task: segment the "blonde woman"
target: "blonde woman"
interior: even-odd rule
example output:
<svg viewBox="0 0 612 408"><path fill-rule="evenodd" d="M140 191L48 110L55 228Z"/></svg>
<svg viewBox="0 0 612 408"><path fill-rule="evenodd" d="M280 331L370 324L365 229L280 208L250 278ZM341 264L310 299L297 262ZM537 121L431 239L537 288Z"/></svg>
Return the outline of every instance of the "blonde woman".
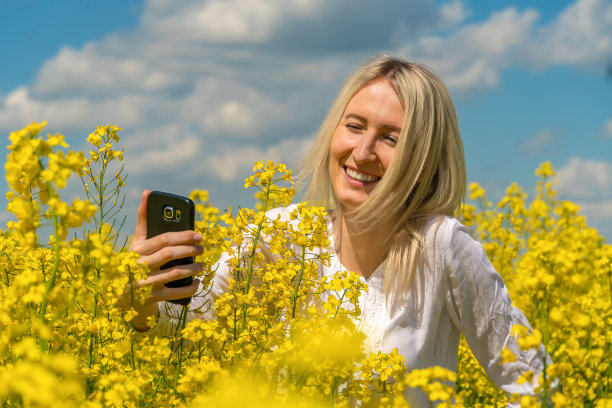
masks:
<svg viewBox="0 0 612 408"><path fill-rule="evenodd" d="M366 335L370 349L389 352L395 348L405 357L408 371L437 365L456 371L460 336L463 332L474 354L493 381L509 393L529 394L533 392L533 383L517 384L518 377L527 370L542 371L541 355L536 352L521 352L510 332L514 324L529 325L522 313L513 306L503 282L487 258L482 246L471 238L467 229L454 219L466 191L466 175L463 150L453 103L443 82L427 68L392 57L381 56L369 60L348 79L322 125L312 149L303 162L302 178L310 183L304 199L329 209L332 261L330 267L321 267L324 274L346 269L360 274L369 290L360 297L361 316L360 327ZM146 192L138 213L138 221L132 247L150 267L152 276L142 285L152 285L152 299L138 309L136 327L147 331L146 317L159 315L155 330L162 332L172 325L171 318L157 304L161 301L192 296L198 288L198 280L186 288L165 288L162 283L198 273L201 266L195 264L172 270L158 270L168 260L199 254L202 249L198 244L202 237L192 231L168 234L146 240ZM419 391L407 389L405 397L414 407L429 406L427 396ZM222 266L213 283L212 297L228 289ZM520 356L516 362L500 365L500 351L506 346ZM287 217L291 208L272 210L271 216Z"/></svg>

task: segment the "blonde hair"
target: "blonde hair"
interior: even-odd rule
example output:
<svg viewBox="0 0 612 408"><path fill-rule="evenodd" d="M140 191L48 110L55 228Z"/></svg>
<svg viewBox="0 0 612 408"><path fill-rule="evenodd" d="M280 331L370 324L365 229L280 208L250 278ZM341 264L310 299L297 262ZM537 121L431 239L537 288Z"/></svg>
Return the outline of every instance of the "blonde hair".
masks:
<svg viewBox="0 0 612 408"><path fill-rule="evenodd" d="M330 148L332 137L351 98L370 81L377 78L386 78L393 86L405 111L404 124L390 164L383 177L368 197L355 211L351 211L351 224L356 223L361 233L392 220L397 220L387 243L387 264L385 272L385 291L388 299L398 296L400 300L408 293L417 271L427 264L424 233L427 221L445 215L452 216L457 212L463 200L466 188L466 175L464 155L454 105L446 87L438 76L422 65L408 62L398 58L382 55L371 59L361 66L348 78L322 124L312 148L302 163L301 181L310 183L305 195L307 201L336 211L336 219L341 216L333 192L329 170L330 162Z"/></svg>

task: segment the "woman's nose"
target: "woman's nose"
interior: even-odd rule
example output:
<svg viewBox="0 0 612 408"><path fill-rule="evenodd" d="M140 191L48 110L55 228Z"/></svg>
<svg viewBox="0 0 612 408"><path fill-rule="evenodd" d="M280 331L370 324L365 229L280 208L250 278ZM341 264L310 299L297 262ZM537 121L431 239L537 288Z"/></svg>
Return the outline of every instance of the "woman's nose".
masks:
<svg viewBox="0 0 612 408"><path fill-rule="evenodd" d="M366 162L375 160L376 156L375 151L375 143L376 141L373 135L368 134L361 137L358 143L353 150L353 155L356 162Z"/></svg>

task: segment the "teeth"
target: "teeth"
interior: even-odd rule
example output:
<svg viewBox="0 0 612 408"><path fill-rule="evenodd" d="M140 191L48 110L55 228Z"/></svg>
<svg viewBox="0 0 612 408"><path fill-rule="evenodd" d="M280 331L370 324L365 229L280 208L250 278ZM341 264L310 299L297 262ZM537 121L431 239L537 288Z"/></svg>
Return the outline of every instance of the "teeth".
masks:
<svg viewBox="0 0 612 408"><path fill-rule="evenodd" d="M376 181L380 179L380 177L373 176L358 172L352 169L348 168L346 168L346 172L349 177L356 180L364 182L369 182Z"/></svg>

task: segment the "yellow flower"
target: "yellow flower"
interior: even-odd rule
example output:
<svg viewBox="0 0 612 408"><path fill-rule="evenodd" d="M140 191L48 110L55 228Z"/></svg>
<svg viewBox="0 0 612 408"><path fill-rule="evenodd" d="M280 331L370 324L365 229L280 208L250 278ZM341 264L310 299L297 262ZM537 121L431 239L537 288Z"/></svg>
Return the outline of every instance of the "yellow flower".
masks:
<svg viewBox="0 0 612 408"><path fill-rule="evenodd" d="M87 141L92 145L96 147L100 145L102 142L102 138L99 131L95 131L89 134L88 138L87 136Z"/></svg>

